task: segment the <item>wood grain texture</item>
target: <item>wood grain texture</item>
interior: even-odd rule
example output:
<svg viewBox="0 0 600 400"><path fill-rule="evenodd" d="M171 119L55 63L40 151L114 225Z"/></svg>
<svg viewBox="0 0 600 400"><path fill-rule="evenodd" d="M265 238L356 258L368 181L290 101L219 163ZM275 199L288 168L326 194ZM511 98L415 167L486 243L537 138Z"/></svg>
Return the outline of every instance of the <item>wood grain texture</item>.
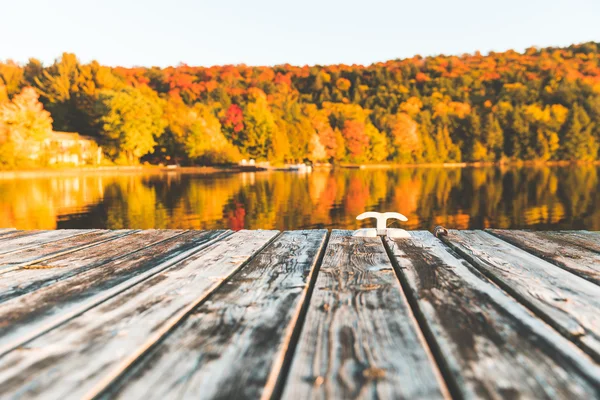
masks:
<svg viewBox="0 0 600 400"><path fill-rule="evenodd" d="M0 359L0 385L4 397L53 398L89 398L102 389L149 348L159 340L208 295L275 236L278 231L240 231L190 256L141 283L125 291Z"/></svg>
<svg viewBox="0 0 600 400"><path fill-rule="evenodd" d="M0 255L21 251L26 249L39 246L43 244L91 232L88 230L54 230L52 231L43 231L39 232L33 231L27 231L22 235L6 238L4 240L0 240Z"/></svg>
<svg viewBox="0 0 600 400"><path fill-rule="evenodd" d="M144 231L132 231L132 234L118 238L102 245L73 252L46 260L11 269L0 270L0 303L63 280L110 262L126 257L131 257L135 253L143 250L147 247L179 235L184 231L178 230L148 230Z"/></svg>
<svg viewBox="0 0 600 400"><path fill-rule="evenodd" d="M380 238L365 238L348 236L347 232L333 231L316 282L309 307L284 390L283 399L311 398L318 399L338 399L359 398L363 399L442 398L447 396L445 387L411 311Z"/></svg>
<svg viewBox="0 0 600 400"><path fill-rule="evenodd" d="M452 230L442 239L495 282L568 338L575 342L598 361L600 361L600 286L562 269L483 231L459 231Z"/></svg>
<svg viewBox="0 0 600 400"><path fill-rule="evenodd" d="M156 399L173 398L193 398L248 399L269 398L274 388L291 335L307 292L309 282L326 236L326 230L310 231L289 231L282 234L212 295L206 302L199 307L168 337L151 352L147 359L122 380L125 385L107 392L107 397Z"/></svg>
<svg viewBox="0 0 600 400"><path fill-rule="evenodd" d="M577 246L582 247L595 252L600 253L600 232L596 231L588 231L578 230L576 231L550 231L544 232L549 235L559 237L564 241Z"/></svg>
<svg viewBox="0 0 600 400"><path fill-rule="evenodd" d="M0 356L43 334L140 282L198 251L208 243L223 237L224 231L187 231L153 245L138 244L144 249L131 254L127 257L117 259L101 266L81 273L48 286L0 304Z"/></svg>
<svg viewBox="0 0 600 400"><path fill-rule="evenodd" d="M11 233L15 233L16 231L16 229L14 228L1 228L0 231L0 238L5 235Z"/></svg>
<svg viewBox="0 0 600 400"><path fill-rule="evenodd" d="M19 237L33 235L45 232L47 232L48 231L36 230L9 230L0 234L0 245L4 242L11 239Z"/></svg>
<svg viewBox="0 0 600 400"><path fill-rule="evenodd" d="M592 250L594 242L588 238L574 232L540 232L505 230L499 230L493 229L488 232L532 254L581 277L600 285L600 242L598 245L598 251Z"/></svg>
<svg viewBox="0 0 600 400"><path fill-rule="evenodd" d="M530 312L513 298L505 293L430 233L412 231L410 239L387 240L397 263L408 294L417 305L421 319L436 347L460 397L468 399L539 398L589 399L600 396L600 368L584 352Z"/></svg>
<svg viewBox="0 0 600 400"><path fill-rule="evenodd" d="M27 266L34 263L38 264L45 260L75 251L79 251L96 245L103 244L108 241L135 232L130 230L117 230L113 231L105 230L90 230L82 234L28 248L23 250L14 252L0 256L0 273L10 269L15 269L22 266Z"/></svg>

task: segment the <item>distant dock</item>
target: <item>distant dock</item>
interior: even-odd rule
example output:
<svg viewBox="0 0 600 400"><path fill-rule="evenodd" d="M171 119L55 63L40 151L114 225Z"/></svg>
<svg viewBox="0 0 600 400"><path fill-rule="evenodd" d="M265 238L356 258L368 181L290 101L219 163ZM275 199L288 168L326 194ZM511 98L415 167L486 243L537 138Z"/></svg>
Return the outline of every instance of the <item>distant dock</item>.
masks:
<svg viewBox="0 0 600 400"><path fill-rule="evenodd" d="M426 231L411 231L408 239L352 237L352 231L305 230L301 231L79 230L31 231L0 229L0 392L3 398L121 398L132 399L197 398L274 399L423 398L600 398L600 233L583 231L536 232L507 230L451 231L439 238Z"/></svg>

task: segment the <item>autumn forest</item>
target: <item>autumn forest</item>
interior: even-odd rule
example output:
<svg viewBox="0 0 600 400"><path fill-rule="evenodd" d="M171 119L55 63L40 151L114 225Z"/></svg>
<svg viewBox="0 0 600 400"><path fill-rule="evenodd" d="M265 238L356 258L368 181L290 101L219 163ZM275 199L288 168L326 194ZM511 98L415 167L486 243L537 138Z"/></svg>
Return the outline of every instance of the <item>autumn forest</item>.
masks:
<svg viewBox="0 0 600 400"><path fill-rule="evenodd" d="M511 51L497 53L425 57L396 60L364 66L354 65L253 67L242 65L199 67L183 65L166 68L130 68L103 66L97 62L83 63L73 54L65 53L50 66L31 58L26 65L8 61L0 63L0 168L18 168L47 162L43 155L45 139L52 131L73 132L93 138L102 148L105 162L115 164L137 164L141 162L188 165L230 164L247 157L279 164L288 162L376 163L506 162L517 161L600 161L600 43L589 42L564 48L531 48L522 53ZM41 156L31 157L33 147Z"/></svg>

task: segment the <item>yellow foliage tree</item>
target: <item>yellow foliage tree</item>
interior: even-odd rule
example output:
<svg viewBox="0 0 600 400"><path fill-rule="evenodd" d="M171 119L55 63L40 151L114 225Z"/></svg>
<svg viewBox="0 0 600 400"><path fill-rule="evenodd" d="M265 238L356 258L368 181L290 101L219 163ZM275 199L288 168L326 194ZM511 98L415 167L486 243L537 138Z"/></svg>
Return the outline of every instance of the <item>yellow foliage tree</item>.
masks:
<svg viewBox="0 0 600 400"><path fill-rule="evenodd" d="M239 152L226 138L223 133L221 124L214 112L209 106L199 103L192 107L187 107L179 97L169 99L165 111L168 122L168 129L172 133L174 141L181 147L190 161L204 163L227 163L234 162L241 158Z"/></svg>
<svg viewBox="0 0 600 400"><path fill-rule="evenodd" d="M41 153L43 142L52 131L52 118L39 101L39 97L36 91L30 87L26 87L21 92L13 98L12 102L6 102L0 103L0 164L7 166L14 166L28 159L38 159Z"/></svg>

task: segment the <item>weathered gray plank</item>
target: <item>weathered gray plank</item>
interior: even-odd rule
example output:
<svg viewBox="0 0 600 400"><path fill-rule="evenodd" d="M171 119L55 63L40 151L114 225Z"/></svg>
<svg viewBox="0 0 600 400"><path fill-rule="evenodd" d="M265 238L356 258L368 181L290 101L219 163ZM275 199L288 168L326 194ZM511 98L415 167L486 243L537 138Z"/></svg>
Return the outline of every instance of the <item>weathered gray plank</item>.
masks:
<svg viewBox="0 0 600 400"><path fill-rule="evenodd" d="M16 232L16 229L14 228L0 228L0 237L4 236L3 235Z"/></svg>
<svg viewBox="0 0 600 400"><path fill-rule="evenodd" d="M318 276L298 345L295 352L283 395L284 399L328 398L335 399L358 398L447 398L447 391L411 311L380 238L363 238L348 236L345 232L333 231Z"/></svg>
<svg viewBox="0 0 600 400"><path fill-rule="evenodd" d="M600 360L600 286L562 269L483 231L459 231L451 230L448 236L444 236L443 240L499 285L566 336L574 341L597 360Z"/></svg>
<svg viewBox="0 0 600 400"><path fill-rule="evenodd" d="M585 353L531 313L514 299L501 290L437 239L430 232L411 232L411 239L387 240L396 260L408 294L417 305L422 321L442 358L448 375L460 397L473 399L486 398L492 399L505 398L595 398L600 396L600 368Z"/></svg>
<svg viewBox="0 0 600 400"><path fill-rule="evenodd" d="M118 395L122 398L217 398L254 399L270 397L273 390L312 275L326 235L326 230L285 232L273 242L229 281L222 286L163 341L132 374L123 379L124 385ZM118 393L110 392L111 397Z"/></svg>
<svg viewBox="0 0 600 400"><path fill-rule="evenodd" d="M70 237L28 248L20 251L12 252L8 254L0 255L0 273L6 270L41 262L47 259L55 257L75 251L79 251L93 246L105 243L105 242L135 232L130 230L119 230L115 231L101 230L91 230L79 235Z"/></svg>
<svg viewBox="0 0 600 400"><path fill-rule="evenodd" d="M223 236L224 231L187 231L158 243L148 246L142 242L138 244L144 249L127 257L114 260L97 268L91 269L51 285L0 304L0 355L20 346L104 301L191 255L213 240L217 240Z"/></svg>
<svg viewBox="0 0 600 400"><path fill-rule="evenodd" d="M181 234L181 230L148 230L144 231L135 231L131 234L114 240L102 245L70 253L37 263L32 263L28 265L0 271L0 302L14 298L89 270L112 261L129 256L133 253L143 250L149 246Z"/></svg>
<svg viewBox="0 0 600 400"><path fill-rule="evenodd" d="M24 236L39 234L48 231L36 230L9 230L0 234L0 245L5 241Z"/></svg>
<svg viewBox="0 0 600 400"><path fill-rule="evenodd" d="M590 281L600 285L600 252L594 252L584 245L586 241L571 233L559 232L541 232L506 230L498 230L494 229L487 231L494 235L551 263Z"/></svg>
<svg viewBox="0 0 600 400"><path fill-rule="evenodd" d="M559 237L564 241L574 245L582 247L595 252L600 253L600 232L577 230L579 231L551 231L543 232L549 235Z"/></svg>
<svg viewBox="0 0 600 400"><path fill-rule="evenodd" d="M63 239L90 232L89 230L55 230L53 231L31 232L31 234L20 235L20 236L0 241L0 255L14 252L37 246L54 241Z"/></svg>
<svg viewBox="0 0 600 400"><path fill-rule="evenodd" d="M278 231L241 231L218 242L168 268L149 279L125 291L0 359L0 385L4 397L53 398L89 398L105 387L128 366L160 339L208 295L275 236Z"/></svg>

